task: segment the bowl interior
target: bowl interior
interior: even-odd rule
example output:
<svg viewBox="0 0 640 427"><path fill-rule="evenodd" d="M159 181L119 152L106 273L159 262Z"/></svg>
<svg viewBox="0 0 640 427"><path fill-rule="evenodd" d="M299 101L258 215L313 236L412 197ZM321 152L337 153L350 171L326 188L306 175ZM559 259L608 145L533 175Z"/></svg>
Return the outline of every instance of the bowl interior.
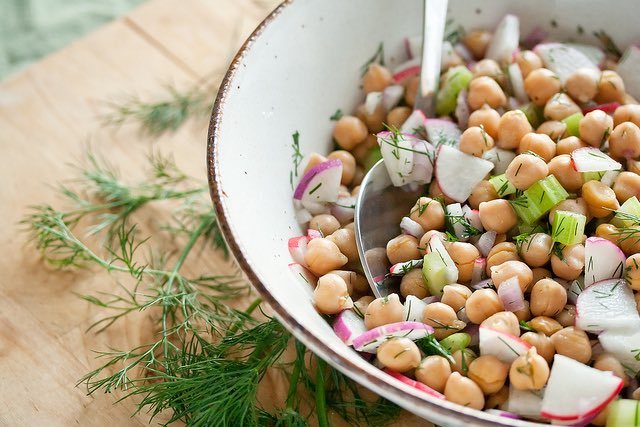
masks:
<svg viewBox="0 0 640 427"><path fill-rule="evenodd" d="M235 59L223 83L213 113L209 138L209 174L213 197L221 224L231 248L248 277L272 306L280 320L305 344L319 355L357 381L418 415L440 424L496 425L537 425L502 418L429 397L393 379L361 358L337 338L328 324L316 313L309 296L288 268L291 261L287 246L288 238L301 234L292 202L292 133L299 131L301 153L330 152L333 123L329 118L338 109L348 113L364 98L360 86L360 69L383 42L386 64L392 67L407 59L403 48L402 37L420 34L422 7L421 0L406 0L400 3L392 0L295 0L283 4L256 30ZM622 47L639 37L640 30L632 24L632 0L615 2L615 10L609 3L592 0L551 0L531 2L502 0L449 0L450 27L468 29L493 29L504 14L513 13L520 17L522 36L538 26L560 39L597 43L593 31L605 30Z"/></svg>

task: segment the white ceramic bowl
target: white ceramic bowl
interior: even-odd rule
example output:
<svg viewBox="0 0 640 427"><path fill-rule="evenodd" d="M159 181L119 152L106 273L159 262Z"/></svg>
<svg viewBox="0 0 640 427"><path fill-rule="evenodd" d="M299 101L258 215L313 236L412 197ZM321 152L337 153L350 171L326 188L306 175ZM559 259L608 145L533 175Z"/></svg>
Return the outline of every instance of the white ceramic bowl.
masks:
<svg viewBox="0 0 640 427"><path fill-rule="evenodd" d="M383 41L386 60L392 66L405 59L402 48L402 37L421 33L421 0L294 0L282 4L256 29L235 58L224 80L214 107L209 135L208 164L211 193L222 228L232 251L249 279L275 311L278 318L303 343L328 362L361 384L426 419L444 425L541 425L503 418L432 398L397 381L368 363L340 341L329 326L315 311L309 297L286 266L291 262L287 247L288 238L302 233L295 219L289 177L292 166L291 134L300 131L300 146L303 153L330 151L333 123L328 118L339 108L349 113L364 98L359 86L360 68ZM521 34L527 34L534 26L540 26L560 40L574 39L596 43L593 32L604 29L622 46L640 39L640 27L635 25L635 1L554 0L522 1L494 0L449 0L449 17L466 29L492 29L505 13L515 13L521 18Z"/></svg>

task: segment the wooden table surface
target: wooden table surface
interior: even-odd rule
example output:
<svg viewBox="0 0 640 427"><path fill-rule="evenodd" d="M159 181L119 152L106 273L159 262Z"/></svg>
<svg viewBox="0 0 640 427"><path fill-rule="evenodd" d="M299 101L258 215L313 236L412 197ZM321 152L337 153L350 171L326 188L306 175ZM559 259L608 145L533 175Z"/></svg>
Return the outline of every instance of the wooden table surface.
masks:
<svg viewBox="0 0 640 427"><path fill-rule="evenodd" d="M145 156L153 149L173 154L178 165L189 174L205 181L206 119L191 122L174 134L166 135L155 141L140 137L136 127L125 126L117 130L103 126L100 117L107 101L134 94L151 99L158 96L163 85L169 83L179 88L188 88L205 78L224 71L230 59L245 38L276 4L277 0L151 0L139 8L25 70L0 84L0 173L3 179L0 206L0 362L0 426L134 426L149 425L149 416L144 413L134 416L135 401L116 403L119 393L86 395L86 386L75 384L82 376L100 364L93 351L111 348L128 349L143 342L151 321L146 314L133 315L102 333L87 332L88 326L105 314L76 296L113 288L115 280L106 273L84 272L63 272L46 268L18 224L30 205L42 203L61 205L51 185L74 176L70 165L82 158L88 145L117 165L126 180L135 180L145 163ZM230 264L219 258L202 260L203 268L212 272L228 270ZM271 394L284 394L285 383L273 377Z"/></svg>

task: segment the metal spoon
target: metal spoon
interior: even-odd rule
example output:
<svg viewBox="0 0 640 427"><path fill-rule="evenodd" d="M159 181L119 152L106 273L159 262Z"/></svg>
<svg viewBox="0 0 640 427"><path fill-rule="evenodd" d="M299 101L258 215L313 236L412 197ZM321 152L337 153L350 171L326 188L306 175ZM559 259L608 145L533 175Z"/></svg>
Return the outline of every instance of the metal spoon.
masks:
<svg viewBox="0 0 640 427"><path fill-rule="evenodd" d="M422 192L421 188L415 189L393 186L383 161L379 160L370 170L362 181L355 209L355 226L356 242L365 275L376 297L383 297L398 290L398 279L388 275L389 265L386 253L386 243L399 234L399 224L403 216L407 214ZM423 111L427 117L434 117L434 102L438 87L441 63L441 54L448 0L424 0L424 9L422 63L420 78L420 85L414 107Z"/></svg>

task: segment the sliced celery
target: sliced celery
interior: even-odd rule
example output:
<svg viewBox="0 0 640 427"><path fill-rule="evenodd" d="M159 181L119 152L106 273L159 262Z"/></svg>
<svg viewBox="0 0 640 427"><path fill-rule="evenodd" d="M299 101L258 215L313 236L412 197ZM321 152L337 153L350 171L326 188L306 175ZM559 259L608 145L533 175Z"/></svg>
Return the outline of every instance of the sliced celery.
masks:
<svg viewBox="0 0 640 427"><path fill-rule="evenodd" d="M470 70L465 66L460 65L449 69L446 75L445 81L438 92L436 99L436 111L437 115L451 115L455 110L458 96L461 91L467 87L473 76Z"/></svg>
<svg viewBox="0 0 640 427"><path fill-rule="evenodd" d="M580 122L584 116L581 112L577 112L563 119L562 118L562 122L566 124L566 133L572 136L579 137L579 126Z"/></svg>
<svg viewBox="0 0 640 427"><path fill-rule="evenodd" d="M640 201L638 201L637 197L633 196L625 201L617 211L618 211L611 221L612 224L617 227L628 227L633 225L637 225L639 221L636 219L640 219Z"/></svg>
<svg viewBox="0 0 640 427"><path fill-rule="evenodd" d="M600 172L583 172L582 175L584 184L585 183L592 180L599 181L600 181L606 172L602 171L598 171Z"/></svg>
<svg viewBox="0 0 640 427"><path fill-rule="evenodd" d="M489 179L489 180L494 187L499 197L503 197L507 195L514 194L516 190L515 186L507 180L505 174L501 174L493 177Z"/></svg>
<svg viewBox="0 0 640 427"><path fill-rule="evenodd" d="M584 229L586 222L586 218L584 215L567 211L556 211L554 215L552 235L554 241L565 245L573 245L582 242L582 238L584 234Z"/></svg>
<svg viewBox="0 0 640 427"><path fill-rule="evenodd" d="M441 340L440 343L441 345L452 353L459 350L462 350L468 347L471 341L471 337L468 333L461 332L455 333Z"/></svg>
<svg viewBox="0 0 640 427"><path fill-rule="evenodd" d="M530 103L518 108L524 112L529 122L534 129L538 127L544 120L543 109L540 107L532 103Z"/></svg>
<svg viewBox="0 0 640 427"><path fill-rule="evenodd" d="M551 175L533 184L530 188L524 191L522 195L513 200L511 203L519 217L527 224L532 224L542 217L553 207L561 201L567 199L569 195L566 191L554 176Z"/></svg>
<svg viewBox="0 0 640 427"><path fill-rule="evenodd" d="M442 296L442 289L448 284L448 270L447 265L438 252L436 251L424 255L423 261L422 274L424 280L431 295L438 296Z"/></svg>
<svg viewBox="0 0 640 427"><path fill-rule="evenodd" d="M608 414L607 416L606 427L640 427L640 402L636 400L626 399L619 399L612 402L608 407Z"/></svg>

